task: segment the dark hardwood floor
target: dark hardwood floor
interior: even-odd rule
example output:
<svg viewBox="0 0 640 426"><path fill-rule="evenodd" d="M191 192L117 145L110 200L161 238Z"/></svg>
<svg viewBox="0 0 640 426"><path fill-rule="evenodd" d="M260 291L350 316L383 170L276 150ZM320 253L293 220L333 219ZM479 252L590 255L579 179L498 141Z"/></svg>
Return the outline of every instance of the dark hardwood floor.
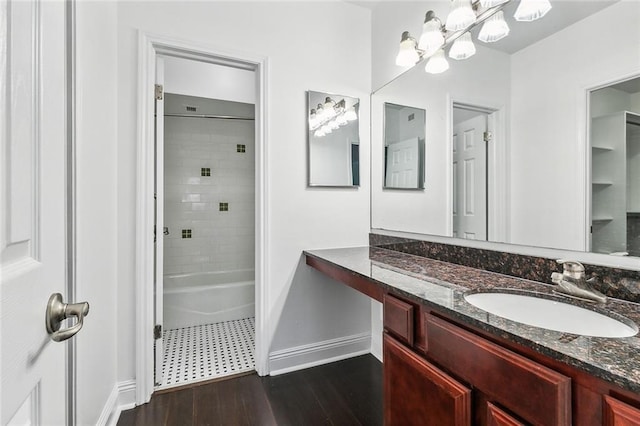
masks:
<svg viewBox="0 0 640 426"><path fill-rule="evenodd" d="M206 425L364 425L369 426L382 425L382 365L372 354L274 377L261 377L253 374L153 395L149 403L121 413L117 426Z"/></svg>

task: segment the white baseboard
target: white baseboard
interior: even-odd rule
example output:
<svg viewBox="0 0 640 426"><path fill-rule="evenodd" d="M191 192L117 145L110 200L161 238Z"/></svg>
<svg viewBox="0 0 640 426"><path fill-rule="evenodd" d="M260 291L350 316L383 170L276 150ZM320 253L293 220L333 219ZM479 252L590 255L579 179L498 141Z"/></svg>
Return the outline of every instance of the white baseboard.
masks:
<svg viewBox="0 0 640 426"><path fill-rule="evenodd" d="M361 355L370 353L371 349L371 334L367 332L359 334L314 343L272 352L269 356L270 375L274 376L290 372L304 369L345 359Z"/></svg>
<svg viewBox="0 0 640 426"><path fill-rule="evenodd" d="M135 407L135 395L136 387L135 380L129 380L117 383L116 383L104 407L100 417L96 424L100 426L116 426L121 412L128 409Z"/></svg>

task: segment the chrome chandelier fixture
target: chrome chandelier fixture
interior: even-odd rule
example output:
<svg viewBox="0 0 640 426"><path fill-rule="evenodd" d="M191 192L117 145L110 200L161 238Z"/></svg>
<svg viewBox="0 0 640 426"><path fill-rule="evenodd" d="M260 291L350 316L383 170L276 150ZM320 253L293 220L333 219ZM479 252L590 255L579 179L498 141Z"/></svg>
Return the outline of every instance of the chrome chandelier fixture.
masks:
<svg viewBox="0 0 640 426"><path fill-rule="evenodd" d="M450 44L449 57L456 60L468 59L477 52L471 36L470 30L478 25L483 24L478 37L480 41L487 43L495 42L509 35L509 27L504 18L503 7L512 0L451 0L451 10L443 25L440 19L431 10L426 13L422 33L418 41L409 34L408 30L402 33L399 52L396 58L396 65L405 67L414 65L423 58L429 58L425 67L426 72L436 74L446 71L449 67L444 50ZM544 16L551 8L550 0L521 0L514 14L515 20L529 22L536 20Z"/></svg>

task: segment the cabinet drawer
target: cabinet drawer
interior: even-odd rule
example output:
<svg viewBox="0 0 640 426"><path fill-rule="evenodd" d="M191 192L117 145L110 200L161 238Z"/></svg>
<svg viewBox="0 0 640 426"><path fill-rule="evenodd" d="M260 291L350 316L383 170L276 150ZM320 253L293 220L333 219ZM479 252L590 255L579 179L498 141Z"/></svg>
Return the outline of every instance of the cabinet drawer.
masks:
<svg viewBox="0 0 640 426"><path fill-rule="evenodd" d="M605 395L603 404L604 410L604 426L640 426L640 410L607 395Z"/></svg>
<svg viewBox="0 0 640 426"><path fill-rule="evenodd" d="M553 425L571 425L571 382L569 378L495 344L437 317L428 314L426 319L427 355L439 365L453 373L458 378L471 384L489 397L526 421L534 424Z"/></svg>
<svg viewBox="0 0 640 426"><path fill-rule="evenodd" d="M389 294L384 294L384 326L387 331L395 337L410 346L413 346L414 340L414 306L395 297Z"/></svg>

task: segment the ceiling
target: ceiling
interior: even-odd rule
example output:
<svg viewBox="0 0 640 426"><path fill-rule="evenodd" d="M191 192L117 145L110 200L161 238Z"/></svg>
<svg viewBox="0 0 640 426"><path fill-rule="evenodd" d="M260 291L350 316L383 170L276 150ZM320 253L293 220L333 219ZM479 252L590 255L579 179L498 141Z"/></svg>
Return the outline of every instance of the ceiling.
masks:
<svg viewBox="0 0 640 426"><path fill-rule="evenodd" d="M511 54L518 51L571 25L621 0L551 0L552 8L543 19L532 22L517 22L512 17L519 3L518 1L513 0L504 7L505 18L510 26L511 31L508 37L491 44L491 48ZM347 0L347 2L370 9L374 12L379 5L385 3L392 3L398 7L402 7L403 3L417 3L413 2L384 0L374 1L359 1ZM472 32L476 38L480 27L476 27ZM416 16L416 20L421 22L423 16ZM448 3L450 0L435 0L439 2ZM427 8L429 2L425 2ZM444 21L445 17L439 17Z"/></svg>

